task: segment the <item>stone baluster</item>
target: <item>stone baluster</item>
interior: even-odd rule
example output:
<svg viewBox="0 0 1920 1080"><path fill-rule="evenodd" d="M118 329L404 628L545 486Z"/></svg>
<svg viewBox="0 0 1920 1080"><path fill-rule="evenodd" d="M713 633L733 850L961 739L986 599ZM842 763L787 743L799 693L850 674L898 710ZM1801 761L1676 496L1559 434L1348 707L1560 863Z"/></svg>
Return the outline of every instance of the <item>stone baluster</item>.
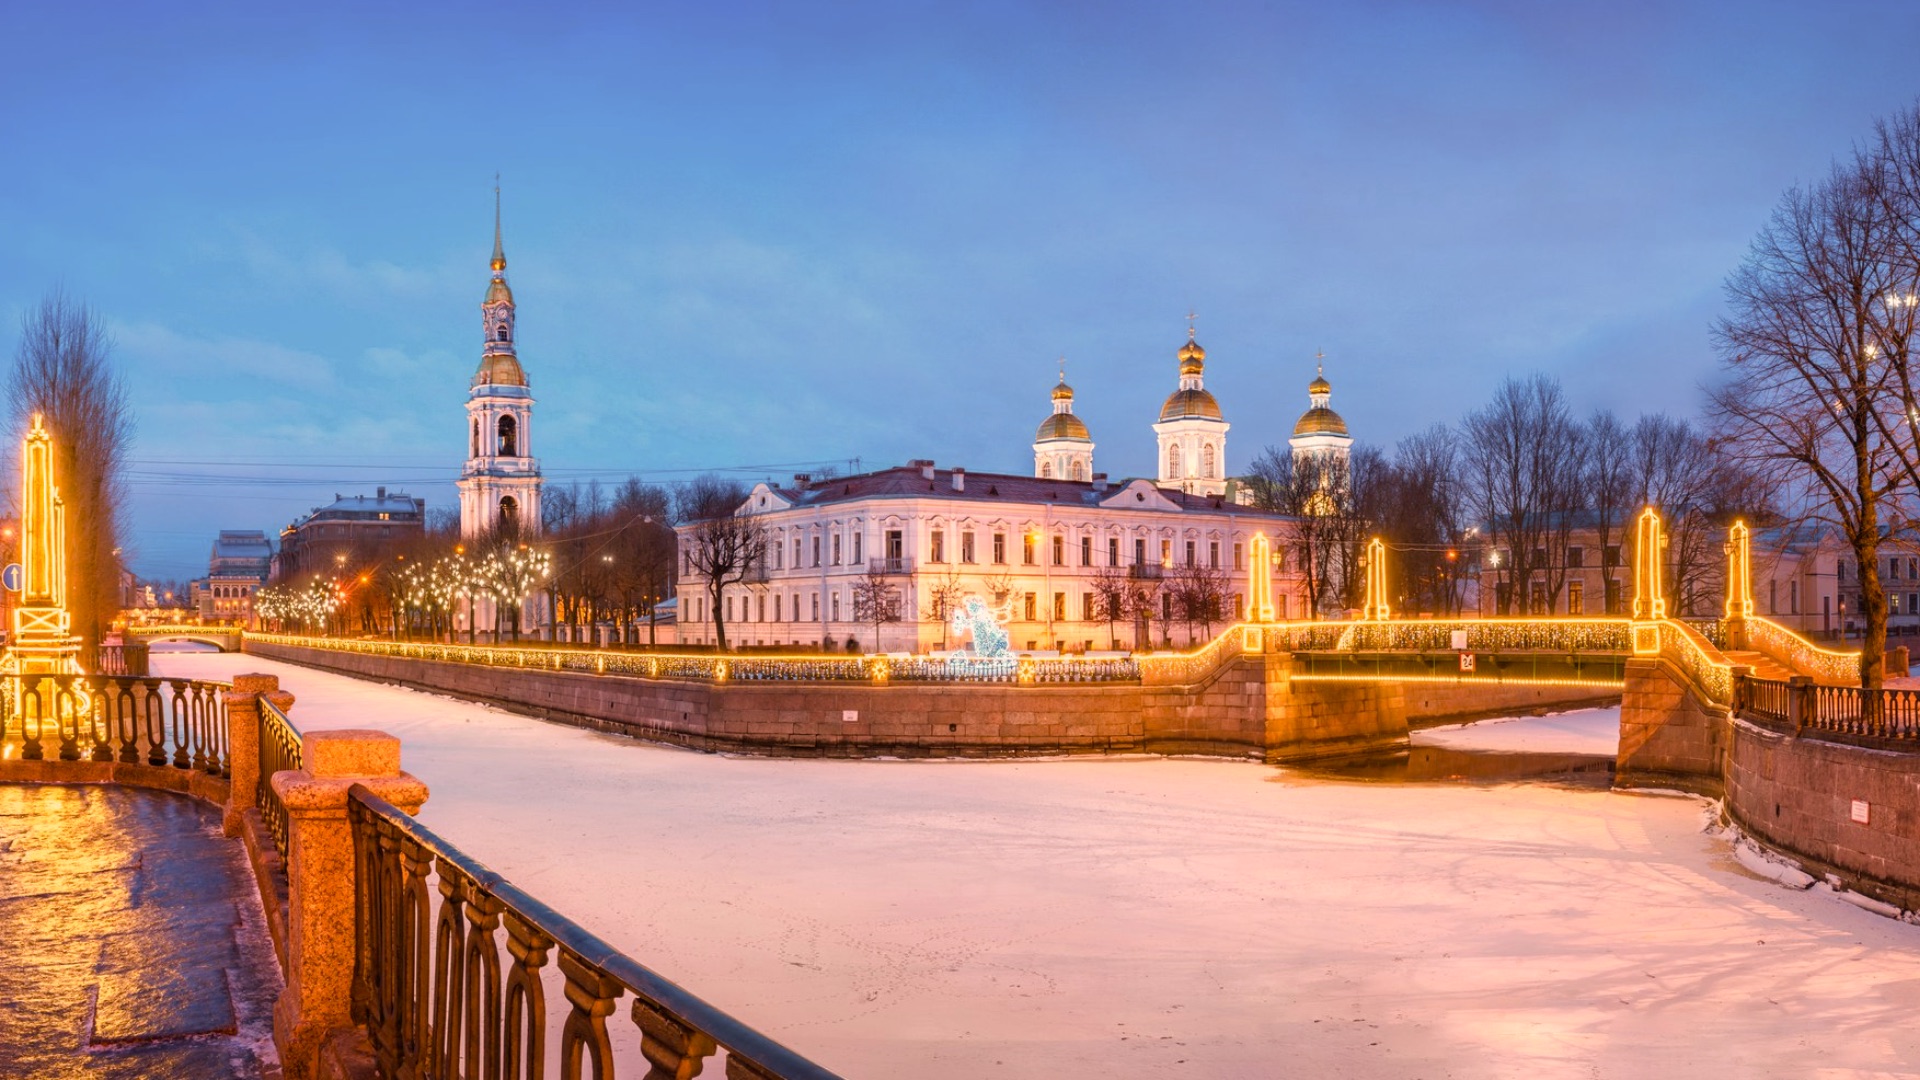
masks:
<svg viewBox="0 0 1920 1080"><path fill-rule="evenodd" d="M223 831L229 838L242 835L246 813L257 805L257 785L264 780L259 774L260 744L260 709L257 698L265 697L284 712L292 708L294 695L279 690L278 676L262 674L244 674L233 677L233 690L226 694L230 779L229 798L223 817Z"/></svg>
<svg viewBox="0 0 1920 1080"><path fill-rule="evenodd" d="M304 1080L315 1075L320 1052L335 1035L353 1028L350 1004L355 951L356 862L347 812L350 788L357 783L407 813L415 813L429 795L425 785L400 769L400 742L391 735L369 729L307 732L302 738L302 770L277 772L269 781L288 813L288 958L285 987L274 1011L274 1038L287 1080Z"/></svg>
<svg viewBox="0 0 1920 1080"><path fill-rule="evenodd" d="M690 1080L702 1071L705 1059L716 1051L716 1046L711 1038L664 1011L655 1008L636 997L631 1010L632 1017L642 1034L642 1054L652 1067L643 1080Z"/></svg>

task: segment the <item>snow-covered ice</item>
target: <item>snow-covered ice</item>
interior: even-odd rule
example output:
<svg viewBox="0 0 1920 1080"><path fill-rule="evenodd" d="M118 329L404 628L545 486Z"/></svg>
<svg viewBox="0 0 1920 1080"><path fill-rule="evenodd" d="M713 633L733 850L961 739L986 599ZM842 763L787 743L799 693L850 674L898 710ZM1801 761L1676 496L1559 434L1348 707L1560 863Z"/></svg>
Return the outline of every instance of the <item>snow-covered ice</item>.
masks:
<svg viewBox="0 0 1920 1080"><path fill-rule="evenodd" d="M1792 890L1748 872L1708 822L1705 802L1558 786L1347 784L1244 762L1139 758L1003 762L863 762L730 758L658 747L249 657L169 654L154 661L169 674L276 673L297 697L297 725L379 727L403 739L405 765L433 789L421 820L632 955L848 1077L1334 1076L1351 1077L1866 1077L1920 1072L1920 929L1845 904L1824 889ZM1560 725L1553 738L1589 738L1604 721L1555 717L1492 726L1504 748Z"/></svg>
<svg viewBox="0 0 1920 1080"><path fill-rule="evenodd" d="M1487 720L1422 729L1412 734L1412 743L1466 751L1615 755L1619 739L1619 706L1537 716Z"/></svg>

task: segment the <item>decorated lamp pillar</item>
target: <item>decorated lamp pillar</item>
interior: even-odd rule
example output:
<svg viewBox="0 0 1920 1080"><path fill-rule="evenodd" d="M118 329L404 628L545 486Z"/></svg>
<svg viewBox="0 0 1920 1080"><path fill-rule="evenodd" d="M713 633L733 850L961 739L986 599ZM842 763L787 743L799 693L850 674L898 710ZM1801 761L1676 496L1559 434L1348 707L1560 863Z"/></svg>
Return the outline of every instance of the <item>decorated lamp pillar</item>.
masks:
<svg viewBox="0 0 1920 1080"><path fill-rule="evenodd" d="M1726 576L1727 594L1725 614L1729 647L1736 649L1747 649L1746 621L1754 615L1750 569L1750 530L1743 521L1736 521L1729 530L1726 548L1728 563Z"/></svg>
<svg viewBox="0 0 1920 1080"><path fill-rule="evenodd" d="M1262 533L1256 532L1251 541L1249 592L1249 617L1255 623L1267 623L1275 621L1276 614L1273 601L1273 573L1271 541Z"/></svg>
<svg viewBox="0 0 1920 1080"><path fill-rule="evenodd" d="M1387 594L1386 571L1386 554L1383 540L1376 536L1368 544L1365 566L1365 599L1362 615L1366 621L1384 621L1391 617Z"/></svg>
<svg viewBox="0 0 1920 1080"><path fill-rule="evenodd" d="M35 413L22 449L21 522L21 595L13 613L12 644L8 654L8 669L15 674L78 674L78 643L71 633L70 616L66 608L66 566L64 508L54 476L53 443L40 414Z"/></svg>
<svg viewBox="0 0 1920 1080"><path fill-rule="evenodd" d="M1662 550L1665 544L1662 519L1655 509L1649 505L1637 519L1635 530L1633 622L1633 646L1635 655L1656 655L1659 651L1659 623L1665 619L1667 613L1663 590Z"/></svg>

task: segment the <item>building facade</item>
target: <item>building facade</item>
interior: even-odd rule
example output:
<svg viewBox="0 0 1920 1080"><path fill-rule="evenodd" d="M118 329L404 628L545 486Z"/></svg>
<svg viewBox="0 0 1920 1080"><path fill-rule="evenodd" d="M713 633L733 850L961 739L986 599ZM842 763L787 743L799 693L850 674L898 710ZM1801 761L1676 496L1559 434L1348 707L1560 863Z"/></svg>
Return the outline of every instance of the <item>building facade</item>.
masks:
<svg viewBox="0 0 1920 1080"><path fill-rule="evenodd" d="M329 575L344 566L363 566L378 559L383 552L418 539L424 531L426 501L381 487L374 496L337 496L331 505L316 508L281 531L279 551L271 555L272 580L285 583L305 574Z"/></svg>
<svg viewBox="0 0 1920 1080"><path fill-rule="evenodd" d="M1191 494L1140 479L1110 486L1103 475L1081 482L937 468L928 460L903 467L816 482L800 475L790 486L756 485L739 513L752 516L762 531L765 552L745 582L728 586L719 600L730 646L844 647L850 639L862 650L924 652L956 645L949 614L966 597L979 597L1006 624L1013 649L1040 652L1185 647L1210 639L1226 623L1245 616L1253 535L1277 538L1289 519L1234 504L1219 496ZM714 644L714 602L706 580L694 572L683 527L678 634L682 644ZM897 592L897 621L874 622L861 613L863 594L877 582ZM1283 618L1299 612L1298 580L1284 571L1276 575L1276 602ZM1201 587L1219 591L1213 619L1196 618L1182 598ZM1110 619L1105 597L1122 588L1137 599Z"/></svg>
<svg viewBox="0 0 1920 1080"><path fill-rule="evenodd" d="M199 614L203 620L247 622L252 618L254 597L268 579L273 567L274 547L264 532L257 530L221 530L217 536L210 554L208 574L196 597Z"/></svg>

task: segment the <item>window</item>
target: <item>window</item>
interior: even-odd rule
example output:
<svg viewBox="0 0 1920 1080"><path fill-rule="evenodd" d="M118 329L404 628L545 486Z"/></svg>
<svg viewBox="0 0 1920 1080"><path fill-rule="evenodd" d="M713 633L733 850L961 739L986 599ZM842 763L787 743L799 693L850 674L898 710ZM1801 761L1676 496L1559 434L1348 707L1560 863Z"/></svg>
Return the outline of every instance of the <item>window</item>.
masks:
<svg viewBox="0 0 1920 1080"><path fill-rule="evenodd" d="M1209 560L1208 564L1210 569L1218 569L1220 565L1220 548L1219 541L1209 541Z"/></svg>
<svg viewBox="0 0 1920 1080"><path fill-rule="evenodd" d="M820 617L820 611L819 596L818 592L810 593L811 605L811 614L810 618L814 621L818 621Z"/></svg>
<svg viewBox="0 0 1920 1080"><path fill-rule="evenodd" d="M992 545L992 563L997 564L1004 564L1006 560L1006 538L1004 533L995 532L993 536Z"/></svg>
<svg viewBox="0 0 1920 1080"><path fill-rule="evenodd" d="M929 561L936 564L945 562L944 545L944 534L942 530L937 529L930 531L929 554Z"/></svg>
<svg viewBox="0 0 1920 1080"><path fill-rule="evenodd" d="M839 621L841 616L840 592L836 589L830 593L831 609L831 619L834 621Z"/></svg>
<svg viewBox="0 0 1920 1080"><path fill-rule="evenodd" d="M773 621L777 623L783 621L782 616L782 597L779 593L773 596Z"/></svg>
<svg viewBox="0 0 1920 1080"><path fill-rule="evenodd" d="M1215 474L1216 463L1215 458L1215 447L1209 442L1202 447L1202 469L1201 474L1203 478L1213 478Z"/></svg>
<svg viewBox="0 0 1920 1080"><path fill-rule="evenodd" d="M1025 620L1032 621L1036 619L1037 601L1037 595L1032 592L1026 592L1023 598L1023 611Z"/></svg>
<svg viewBox="0 0 1920 1080"><path fill-rule="evenodd" d="M733 620L733 597L729 594L725 599L725 606L726 618L729 622Z"/></svg>
<svg viewBox="0 0 1920 1080"><path fill-rule="evenodd" d="M1051 539L1051 557L1052 565L1059 566L1065 565L1065 539L1062 535L1056 534Z"/></svg>
<svg viewBox="0 0 1920 1080"><path fill-rule="evenodd" d="M1082 620L1091 622L1097 619L1095 594L1091 592L1082 592Z"/></svg>
<svg viewBox="0 0 1920 1080"><path fill-rule="evenodd" d="M1845 561L1838 561L1836 568L1836 580L1843 582L1846 580L1847 565Z"/></svg>
<svg viewBox="0 0 1920 1080"><path fill-rule="evenodd" d="M771 568L777 570L782 569L782 558L784 550L784 544L777 540L770 544Z"/></svg>
<svg viewBox="0 0 1920 1080"><path fill-rule="evenodd" d="M1241 542L1235 542L1232 549L1233 553L1233 570L1240 571L1245 569L1244 546Z"/></svg>
<svg viewBox="0 0 1920 1080"><path fill-rule="evenodd" d="M856 529L852 534L852 563L859 564L863 563L863 546L864 530Z"/></svg>
<svg viewBox="0 0 1920 1080"><path fill-rule="evenodd" d="M1115 537L1110 537L1108 547L1108 566L1116 566L1120 565L1119 547L1120 543L1119 538Z"/></svg>
<svg viewBox="0 0 1920 1080"><path fill-rule="evenodd" d="M1185 565L1190 567L1196 565L1195 560L1195 556L1196 542L1188 539L1185 543Z"/></svg>
<svg viewBox="0 0 1920 1080"><path fill-rule="evenodd" d="M1244 619L1245 615L1245 597L1241 594L1235 594L1233 606L1233 616L1236 621Z"/></svg>
<svg viewBox="0 0 1920 1080"><path fill-rule="evenodd" d="M498 423L499 448L498 455L510 457L517 456L517 426L514 417L510 415L502 415Z"/></svg>
<svg viewBox="0 0 1920 1080"><path fill-rule="evenodd" d="M1777 581L1769 578L1768 585L1768 615L1777 614Z"/></svg>
<svg viewBox="0 0 1920 1080"><path fill-rule="evenodd" d="M470 456L477 457L480 455L480 427L478 419L474 419L472 426Z"/></svg>
<svg viewBox="0 0 1920 1080"><path fill-rule="evenodd" d="M1172 618L1172 597L1170 593L1162 593L1162 616L1163 620L1170 621Z"/></svg>
<svg viewBox="0 0 1920 1080"><path fill-rule="evenodd" d="M964 531L961 535L961 559L963 563L971 564L975 562L975 556L974 535L972 531Z"/></svg>
<svg viewBox="0 0 1920 1080"><path fill-rule="evenodd" d="M1888 562L1888 579L1893 580L1899 578L1899 563L1897 558L1893 557L1889 557ZM1895 602L1897 605L1897 598Z"/></svg>
<svg viewBox="0 0 1920 1080"><path fill-rule="evenodd" d="M756 607L756 621L761 622L766 622L766 596L762 594L757 598Z"/></svg>
<svg viewBox="0 0 1920 1080"><path fill-rule="evenodd" d="M792 544L792 560L796 569L800 568L802 563L802 541L800 536L796 535L793 539Z"/></svg>
<svg viewBox="0 0 1920 1080"><path fill-rule="evenodd" d="M1028 532L1023 535L1023 564L1032 565L1036 563L1036 537L1032 532Z"/></svg>
<svg viewBox="0 0 1920 1080"><path fill-rule="evenodd" d="M817 532L811 536L811 563L813 567L819 567L821 564L821 537Z"/></svg>
<svg viewBox="0 0 1920 1080"><path fill-rule="evenodd" d="M1178 446L1169 447L1167 463L1167 476L1172 479L1177 479L1181 477L1181 454Z"/></svg>
<svg viewBox="0 0 1920 1080"><path fill-rule="evenodd" d="M1160 564L1163 568L1172 566L1172 541L1168 539L1162 539L1160 546Z"/></svg>
<svg viewBox="0 0 1920 1080"><path fill-rule="evenodd" d="M1583 582L1578 580L1568 581L1567 615L1584 615L1584 591Z"/></svg>
<svg viewBox="0 0 1920 1080"><path fill-rule="evenodd" d="M1070 479L1077 482L1085 479L1084 473L1083 464L1080 460L1076 458L1070 462Z"/></svg>
<svg viewBox="0 0 1920 1080"><path fill-rule="evenodd" d="M1614 568L1621 566L1621 549L1619 545L1607 545L1603 553L1603 567Z"/></svg>
<svg viewBox="0 0 1920 1080"><path fill-rule="evenodd" d="M905 562L903 532L899 530L888 530L884 535L885 551L885 558L887 562L887 569L893 571L903 570Z"/></svg>
<svg viewBox="0 0 1920 1080"><path fill-rule="evenodd" d="M840 565L842 561L843 534L837 530L832 534L831 561L833 565Z"/></svg>
<svg viewBox="0 0 1920 1080"><path fill-rule="evenodd" d="M1134 542L1134 562L1136 566L1141 566L1146 564L1147 560L1147 541L1143 538L1136 538Z"/></svg>
<svg viewBox="0 0 1920 1080"><path fill-rule="evenodd" d="M1093 537L1084 535L1081 539L1080 566L1091 566L1093 562L1092 547Z"/></svg>
<svg viewBox="0 0 1920 1080"><path fill-rule="evenodd" d="M1051 478L1053 471L1051 461L1043 459L1041 463L1040 474L1040 478Z"/></svg>
<svg viewBox="0 0 1920 1080"><path fill-rule="evenodd" d="M1063 622L1066 618L1066 593L1056 591L1053 595L1053 620Z"/></svg>
<svg viewBox="0 0 1920 1080"><path fill-rule="evenodd" d="M1571 569L1584 568L1584 547L1570 546L1567 550L1567 567Z"/></svg>
<svg viewBox="0 0 1920 1080"><path fill-rule="evenodd" d="M1536 568L1544 568L1550 565L1547 555L1547 550L1543 547L1537 547L1533 549L1532 562L1532 566Z"/></svg>

